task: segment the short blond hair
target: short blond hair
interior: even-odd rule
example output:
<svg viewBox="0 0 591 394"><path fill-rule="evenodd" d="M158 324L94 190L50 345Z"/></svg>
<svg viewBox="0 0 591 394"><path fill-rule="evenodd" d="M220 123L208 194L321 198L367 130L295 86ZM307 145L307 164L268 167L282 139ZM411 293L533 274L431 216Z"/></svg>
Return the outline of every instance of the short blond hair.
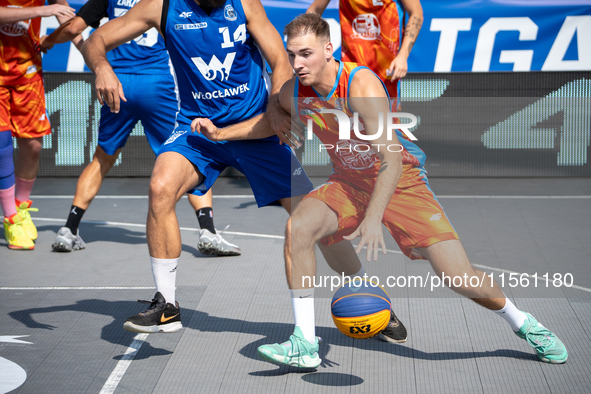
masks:
<svg viewBox="0 0 591 394"><path fill-rule="evenodd" d="M288 39L294 37L302 36L308 34L313 34L319 38L328 42L330 41L330 28L328 23L317 14L309 13L299 15L284 27L284 35L286 35Z"/></svg>

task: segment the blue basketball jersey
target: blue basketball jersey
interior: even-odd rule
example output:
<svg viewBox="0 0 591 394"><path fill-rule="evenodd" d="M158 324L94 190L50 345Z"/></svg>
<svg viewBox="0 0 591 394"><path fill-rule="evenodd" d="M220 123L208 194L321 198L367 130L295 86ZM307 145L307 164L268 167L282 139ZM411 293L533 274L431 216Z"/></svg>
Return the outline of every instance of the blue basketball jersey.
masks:
<svg viewBox="0 0 591 394"><path fill-rule="evenodd" d="M168 51L176 73L180 93L181 109L177 120L188 123L196 117L205 117L211 119L214 124L221 127L248 119L265 111L268 98L266 65L261 53L246 28L246 17L240 0L227 0L224 6L214 9L208 15L192 0L170 0L164 32Z"/></svg>
<svg viewBox="0 0 591 394"><path fill-rule="evenodd" d="M162 38L156 28L151 29L134 39L108 52L107 56L115 73L138 74L170 74L169 57ZM109 0L107 13L110 20L123 15L131 8L141 0Z"/></svg>

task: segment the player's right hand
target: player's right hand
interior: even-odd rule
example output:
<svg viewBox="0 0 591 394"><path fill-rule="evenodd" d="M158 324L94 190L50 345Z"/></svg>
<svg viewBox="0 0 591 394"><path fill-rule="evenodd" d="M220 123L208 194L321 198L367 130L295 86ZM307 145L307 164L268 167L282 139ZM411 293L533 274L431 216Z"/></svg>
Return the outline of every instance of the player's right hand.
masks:
<svg viewBox="0 0 591 394"><path fill-rule="evenodd" d="M44 17L53 16L58 16L70 19L75 17L75 9L71 7L62 5L57 3L45 6L42 9Z"/></svg>
<svg viewBox="0 0 591 394"><path fill-rule="evenodd" d="M120 109L120 100L127 101L124 95L123 89L121 84L114 72L110 69L103 69L104 71L96 73L95 89L99 101L102 105L107 104L110 108L112 113L118 113Z"/></svg>
<svg viewBox="0 0 591 394"><path fill-rule="evenodd" d="M208 119L204 118L197 118L192 121L191 126L191 132L193 133L197 132L197 133L202 134L207 138L212 141L222 141L220 130Z"/></svg>

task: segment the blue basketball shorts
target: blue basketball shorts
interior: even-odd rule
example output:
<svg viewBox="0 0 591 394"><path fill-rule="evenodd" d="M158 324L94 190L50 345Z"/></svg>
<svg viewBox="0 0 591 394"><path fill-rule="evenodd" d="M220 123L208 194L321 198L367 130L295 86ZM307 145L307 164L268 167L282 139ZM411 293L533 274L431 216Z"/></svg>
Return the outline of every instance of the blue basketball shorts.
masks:
<svg viewBox="0 0 591 394"><path fill-rule="evenodd" d="M124 147L128 138L138 121L142 122L145 134L152 149L156 155L160 147L169 136L174 128L176 115L179 110L175 81L172 74L145 75L127 74L118 73L117 75L122 85L127 102L121 101L120 113L112 113L107 105L102 105L99 127L99 140L98 144L107 154L112 155L120 148Z"/></svg>
<svg viewBox="0 0 591 394"><path fill-rule="evenodd" d="M227 167L231 166L243 173L247 178L254 194L258 207L269 205L280 199L307 194L314 187L290 147L284 144L280 145L278 137L274 136L263 139L214 142L197 133L191 133L190 125L181 122L160 149L159 154L167 152L176 152L182 155L195 165L204 177L203 181L194 189L188 192L197 195L203 195L210 189L221 172Z"/></svg>

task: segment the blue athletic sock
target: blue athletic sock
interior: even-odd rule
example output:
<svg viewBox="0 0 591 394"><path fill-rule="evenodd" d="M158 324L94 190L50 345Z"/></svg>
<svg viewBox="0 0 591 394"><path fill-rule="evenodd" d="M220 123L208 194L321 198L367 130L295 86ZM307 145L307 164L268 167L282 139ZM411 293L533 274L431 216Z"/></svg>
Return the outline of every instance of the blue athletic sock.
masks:
<svg viewBox="0 0 591 394"><path fill-rule="evenodd" d="M9 131L1 131L0 134L0 190L8 189L15 184L14 168L13 155L13 146L11 132Z"/></svg>

